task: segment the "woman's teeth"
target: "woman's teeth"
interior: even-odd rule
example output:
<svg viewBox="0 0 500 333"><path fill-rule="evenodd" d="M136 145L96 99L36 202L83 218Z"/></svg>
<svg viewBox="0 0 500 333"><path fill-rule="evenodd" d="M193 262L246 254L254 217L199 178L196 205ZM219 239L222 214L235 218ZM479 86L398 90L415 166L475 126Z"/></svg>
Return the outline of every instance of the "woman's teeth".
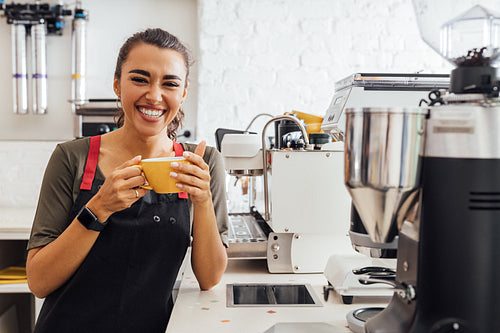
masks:
<svg viewBox="0 0 500 333"><path fill-rule="evenodd" d="M162 116L164 112L163 110L153 110L139 107L138 110L143 114L149 117L157 118Z"/></svg>

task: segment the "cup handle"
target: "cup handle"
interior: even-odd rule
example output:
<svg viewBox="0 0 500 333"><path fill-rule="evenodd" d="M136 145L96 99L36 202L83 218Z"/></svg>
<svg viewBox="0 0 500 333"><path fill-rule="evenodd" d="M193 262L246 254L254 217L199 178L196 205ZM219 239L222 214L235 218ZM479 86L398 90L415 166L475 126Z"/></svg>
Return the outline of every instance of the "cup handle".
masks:
<svg viewBox="0 0 500 333"><path fill-rule="evenodd" d="M153 188L148 184L146 185L141 185L138 187L149 190L153 190ZM140 165L132 165L132 166L137 168L141 170L142 172L142 166ZM147 182L147 179L145 175L144 176L146 179Z"/></svg>

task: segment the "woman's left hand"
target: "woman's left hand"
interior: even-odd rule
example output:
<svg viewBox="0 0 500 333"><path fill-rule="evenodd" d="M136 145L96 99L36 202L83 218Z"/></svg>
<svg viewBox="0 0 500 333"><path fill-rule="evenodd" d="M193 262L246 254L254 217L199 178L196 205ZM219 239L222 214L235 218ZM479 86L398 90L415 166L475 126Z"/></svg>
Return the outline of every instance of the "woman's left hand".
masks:
<svg viewBox="0 0 500 333"><path fill-rule="evenodd" d="M180 189L188 193L193 204L202 203L211 200L210 181L210 175L209 168L203 159L203 155L206 147L206 142L202 141L197 146L194 153L186 152L182 155L192 164L172 162L172 168L179 172L173 172L169 175L179 182L175 185Z"/></svg>

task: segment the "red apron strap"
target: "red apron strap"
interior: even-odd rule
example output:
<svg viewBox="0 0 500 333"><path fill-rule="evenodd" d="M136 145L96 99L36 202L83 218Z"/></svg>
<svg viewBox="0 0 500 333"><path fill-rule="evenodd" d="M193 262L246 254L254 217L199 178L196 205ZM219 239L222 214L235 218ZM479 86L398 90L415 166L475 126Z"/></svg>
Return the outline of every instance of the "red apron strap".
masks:
<svg viewBox="0 0 500 333"><path fill-rule="evenodd" d="M82 190L91 190L94 177L98 162L99 153L100 147L101 135L97 136L90 137L90 145L86 163L83 177L82 182L80 188Z"/></svg>
<svg viewBox="0 0 500 333"><path fill-rule="evenodd" d="M184 151L182 145L174 141L173 143L173 147L175 152L175 156L182 156ZM188 199L188 195L187 192L179 192L177 196L181 199Z"/></svg>
<svg viewBox="0 0 500 333"><path fill-rule="evenodd" d="M177 157L179 157L183 155L184 150L182 145L174 141L173 144L173 146L176 158Z"/></svg>

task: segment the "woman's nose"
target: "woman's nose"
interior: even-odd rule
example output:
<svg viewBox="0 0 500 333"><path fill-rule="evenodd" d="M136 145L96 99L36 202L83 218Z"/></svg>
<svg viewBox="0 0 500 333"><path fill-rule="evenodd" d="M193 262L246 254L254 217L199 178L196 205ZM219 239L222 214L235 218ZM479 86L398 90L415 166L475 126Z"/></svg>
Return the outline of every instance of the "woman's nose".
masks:
<svg viewBox="0 0 500 333"><path fill-rule="evenodd" d="M162 101L162 97L161 90L158 86L153 84L153 85L150 86L147 92L146 97L149 101L154 102L160 102Z"/></svg>

